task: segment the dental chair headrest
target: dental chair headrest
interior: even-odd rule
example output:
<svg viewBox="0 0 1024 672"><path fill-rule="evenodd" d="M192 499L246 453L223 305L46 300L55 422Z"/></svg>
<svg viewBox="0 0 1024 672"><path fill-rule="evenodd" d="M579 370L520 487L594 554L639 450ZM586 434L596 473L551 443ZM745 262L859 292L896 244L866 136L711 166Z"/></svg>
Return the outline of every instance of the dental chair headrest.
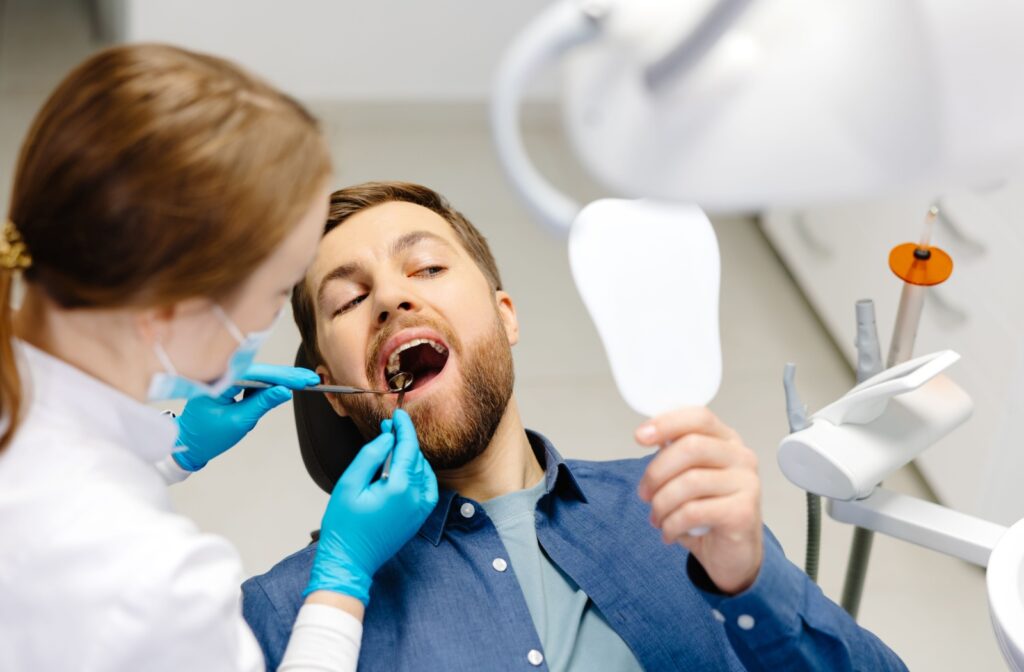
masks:
<svg viewBox="0 0 1024 672"><path fill-rule="evenodd" d="M309 393L298 393L293 395L293 407L301 455L308 473L323 490L330 494L337 480L352 461L365 441L353 422L336 414L324 395ZM306 359L300 346L294 365L311 369L315 366Z"/></svg>

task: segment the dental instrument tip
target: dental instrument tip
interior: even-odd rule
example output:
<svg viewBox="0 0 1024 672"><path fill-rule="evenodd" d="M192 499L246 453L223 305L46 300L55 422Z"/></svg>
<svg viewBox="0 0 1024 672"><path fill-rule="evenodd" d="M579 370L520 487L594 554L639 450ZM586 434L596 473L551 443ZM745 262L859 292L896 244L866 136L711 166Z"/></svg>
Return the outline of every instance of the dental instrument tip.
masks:
<svg viewBox="0 0 1024 672"><path fill-rule="evenodd" d="M411 386L414 378L412 374L403 371L399 371L387 381L391 390L398 394L395 410L401 410L405 394ZM386 480L389 476L393 452L388 452L380 477ZM397 429L392 429L396 439L397 441Z"/></svg>

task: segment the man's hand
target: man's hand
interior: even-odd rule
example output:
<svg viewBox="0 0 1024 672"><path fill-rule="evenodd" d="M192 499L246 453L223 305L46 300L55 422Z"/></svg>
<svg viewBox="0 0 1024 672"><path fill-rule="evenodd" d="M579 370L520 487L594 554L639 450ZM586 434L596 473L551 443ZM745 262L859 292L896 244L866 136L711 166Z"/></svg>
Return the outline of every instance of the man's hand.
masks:
<svg viewBox="0 0 1024 672"><path fill-rule="evenodd" d="M691 551L714 583L723 593L736 594L748 588L757 578L763 555L763 541L760 490L756 456L743 442L739 435L705 407L687 407L652 418L636 430L636 440L643 446L664 446L647 467L638 488L639 496L652 505L651 523L661 530L666 543L678 542ZM700 537L689 536L686 532L699 527L709 527L711 531Z"/></svg>

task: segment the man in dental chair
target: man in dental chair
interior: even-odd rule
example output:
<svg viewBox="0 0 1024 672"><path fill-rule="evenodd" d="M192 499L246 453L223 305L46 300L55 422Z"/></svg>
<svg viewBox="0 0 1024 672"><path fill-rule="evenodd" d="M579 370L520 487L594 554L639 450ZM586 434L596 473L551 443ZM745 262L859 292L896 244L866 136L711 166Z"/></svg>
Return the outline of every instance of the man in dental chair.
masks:
<svg viewBox="0 0 1024 672"><path fill-rule="evenodd" d="M482 235L440 196L424 187L402 183L368 183L336 192L316 259L292 297L305 355L327 382L381 389L397 370L413 374L414 383L403 399L440 486L439 504L416 535L374 575L365 617L360 670L807 670L904 670L899 658L831 601L785 555L762 522L757 459L736 432L705 408L683 408L650 420L636 429L635 440L643 447L666 446L646 457L608 462L565 460L541 434L525 429L513 392L512 347L520 338L514 302L502 287L496 264ZM244 585L244 612L273 670L281 660L316 550L312 544ZM330 398L334 412L351 420L366 439L395 408L395 395ZM710 528L703 537L687 534L698 527Z"/></svg>

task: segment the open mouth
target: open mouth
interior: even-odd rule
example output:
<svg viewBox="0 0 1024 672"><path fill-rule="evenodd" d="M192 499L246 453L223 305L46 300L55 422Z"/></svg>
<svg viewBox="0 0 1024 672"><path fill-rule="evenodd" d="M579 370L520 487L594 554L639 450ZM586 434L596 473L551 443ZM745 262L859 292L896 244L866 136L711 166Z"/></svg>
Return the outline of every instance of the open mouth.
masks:
<svg viewBox="0 0 1024 672"><path fill-rule="evenodd" d="M384 380L391 380L399 371L413 375L412 385L407 389L411 391L424 386L442 372L449 358L449 351L447 347L438 341L427 338L417 338L402 344L395 349L386 360L384 372Z"/></svg>

